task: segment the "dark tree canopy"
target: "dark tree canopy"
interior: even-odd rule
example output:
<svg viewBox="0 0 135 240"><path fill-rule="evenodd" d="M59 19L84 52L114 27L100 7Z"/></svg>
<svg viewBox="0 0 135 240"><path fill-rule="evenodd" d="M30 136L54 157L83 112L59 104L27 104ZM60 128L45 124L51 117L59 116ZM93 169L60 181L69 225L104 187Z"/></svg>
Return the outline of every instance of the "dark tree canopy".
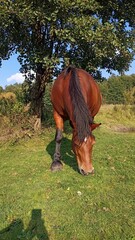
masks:
<svg viewBox="0 0 135 240"><path fill-rule="evenodd" d="M121 0L106 1L102 0L87 0L83 1L79 0L72 1L66 0L36 0L32 1L28 0L2 0L0 4L0 10L1 14L0 19L0 59L8 59L15 50L19 55L18 59L22 66L21 70L25 72L32 68L35 72L39 67L42 74L42 68L52 68L57 67L60 62L63 67L69 63L84 68L94 73L101 68L105 68L108 70L117 70L120 72L127 70L129 65L133 58L134 53L135 35L135 1Z"/></svg>
<svg viewBox="0 0 135 240"><path fill-rule="evenodd" d="M63 68L70 64L80 67L90 72L91 74L100 76L100 69L105 69L109 71L116 70L121 73L129 68L129 66L133 59L135 48L135 0L111 0L107 1L101 0L37 0L1 0L0 5L0 61L3 59L8 59L14 52L18 53L18 59L21 65L21 72L26 73L27 71L29 77L28 82L33 86L32 94L34 97L32 101L36 100L36 104L40 98L41 101L45 89L46 83L50 81L52 74L57 76L59 68ZM36 74L35 85L31 84L34 76L30 73L32 69Z"/></svg>

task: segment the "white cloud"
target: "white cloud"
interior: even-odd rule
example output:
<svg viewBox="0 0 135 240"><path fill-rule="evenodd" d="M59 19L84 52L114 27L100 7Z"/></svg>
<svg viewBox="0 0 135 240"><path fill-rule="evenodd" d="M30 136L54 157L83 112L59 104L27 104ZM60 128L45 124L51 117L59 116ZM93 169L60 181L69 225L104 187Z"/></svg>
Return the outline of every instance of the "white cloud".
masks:
<svg viewBox="0 0 135 240"><path fill-rule="evenodd" d="M22 73L16 73L7 78L7 82L10 83L12 82L23 83L23 82L25 79L25 78Z"/></svg>

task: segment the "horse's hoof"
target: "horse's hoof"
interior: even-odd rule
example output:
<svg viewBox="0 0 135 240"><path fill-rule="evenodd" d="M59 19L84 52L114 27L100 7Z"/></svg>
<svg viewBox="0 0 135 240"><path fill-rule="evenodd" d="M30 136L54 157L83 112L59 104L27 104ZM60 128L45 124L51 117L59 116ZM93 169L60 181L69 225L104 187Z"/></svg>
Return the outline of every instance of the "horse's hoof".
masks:
<svg viewBox="0 0 135 240"><path fill-rule="evenodd" d="M52 172L57 171L58 171L62 170L63 166L64 165L60 162L62 161L57 160L59 161L54 161L51 165L51 171L54 171Z"/></svg>

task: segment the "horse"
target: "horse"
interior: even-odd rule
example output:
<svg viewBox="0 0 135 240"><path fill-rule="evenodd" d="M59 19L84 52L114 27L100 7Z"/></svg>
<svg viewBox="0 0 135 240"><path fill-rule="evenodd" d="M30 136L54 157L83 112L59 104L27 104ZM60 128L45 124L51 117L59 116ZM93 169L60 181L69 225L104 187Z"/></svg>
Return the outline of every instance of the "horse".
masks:
<svg viewBox="0 0 135 240"><path fill-rule="evenodd" d="M101 106L102 98L99 88L97 84L93 78L89 73L82 69L77 68L70 66L63 70L54 82L51 93L51 100L53 107L53 113L54 119L56 126L56 132L55 139L56 143L54 157L51 166L51 171L61 170L63 167L61 160L61 156L60 152L62 136L65 121L68 119L73 130L72 139L72 148L77 160L79 170L82 175L87 175L90 173L94 173L94 168L92 164L92 149L95 142L95 138L92 132L97 127L102 123L96 124L94 121L94 117L98 112Z"/></svg>

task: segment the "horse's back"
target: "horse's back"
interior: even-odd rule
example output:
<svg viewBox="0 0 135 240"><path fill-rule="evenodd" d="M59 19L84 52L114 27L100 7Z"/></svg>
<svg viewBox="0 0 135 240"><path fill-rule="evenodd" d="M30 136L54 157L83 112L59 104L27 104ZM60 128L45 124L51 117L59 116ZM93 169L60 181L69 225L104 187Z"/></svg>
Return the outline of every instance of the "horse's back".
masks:
<svg viewBox="0 0 135 240"><path fill-rule="evenodd" d="M58 77L55 81L52 90L51 95L51 99L53 106L53 107L61 116L66 117L68 118L68 114L66 110L67 108L66 106L68 101L71 101L69 91L69 79L70 81L69 75L65 76L64 71L58 76Z"/></svg>
<svg viewBox="0 0 135 240"><path fill-rule="evenodd" d="M52 103L55 110L62 116L66 118L69 118L72 122L73 113L72 104L69 89L70 80L71 76L71 72L67 73L66 75L64 70L58 77L54 83L52 90L51 97ZM84 70L80 69L76 69L78 77L79 77L80 85L82 93L92 116L93 117L95 116L99 109L101 104L101 96L98 85L97 84L91 75Z"/></svg>

